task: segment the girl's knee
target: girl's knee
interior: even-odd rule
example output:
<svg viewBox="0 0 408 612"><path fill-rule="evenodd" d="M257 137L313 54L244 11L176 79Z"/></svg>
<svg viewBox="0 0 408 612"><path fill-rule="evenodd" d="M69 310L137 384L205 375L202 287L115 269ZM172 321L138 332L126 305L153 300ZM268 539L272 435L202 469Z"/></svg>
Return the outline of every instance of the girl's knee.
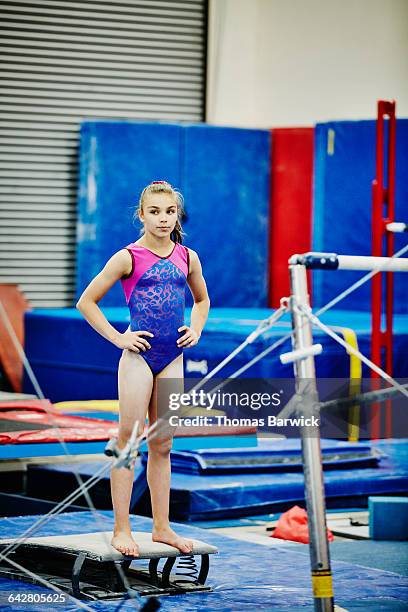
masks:
<svg viewBox="0 0 408 612"><path fill-rule="evenodd" d="M118 437L119 441L123 443L127 443L132 434L133 430L133 427L121 425L119 425L118 433ZM140 436L143 432L143 428L139 427L137 435Z"/></svg>
<svg viewBox="0 0 408 612"><path fill-rule="evenodd" d="M167 455L170 453L172 446L172 442L173 442L172 438L159 438L161 439L156 439L148 441L148 447L150 452L162 455Z"/></svg>

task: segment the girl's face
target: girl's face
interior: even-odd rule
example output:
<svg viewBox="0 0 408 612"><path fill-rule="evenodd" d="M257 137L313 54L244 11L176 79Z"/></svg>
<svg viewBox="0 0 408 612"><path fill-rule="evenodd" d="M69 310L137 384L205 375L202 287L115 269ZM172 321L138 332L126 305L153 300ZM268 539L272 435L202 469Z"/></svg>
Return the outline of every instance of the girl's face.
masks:
<svg viewBox="0 0 408 612"><path fill-rule="evenodd" d="M166 193L151 193L146 196L143 203L142 209L138 215L145 228L145 232L148 232L159 238L169 237L175 226L177 221L177 205L172 196Z"/></svg>

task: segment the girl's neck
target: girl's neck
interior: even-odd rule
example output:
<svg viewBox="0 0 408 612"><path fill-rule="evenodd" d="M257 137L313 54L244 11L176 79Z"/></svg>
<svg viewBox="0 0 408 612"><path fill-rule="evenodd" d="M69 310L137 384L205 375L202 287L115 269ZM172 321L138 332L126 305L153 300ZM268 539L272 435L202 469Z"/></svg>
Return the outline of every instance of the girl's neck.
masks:
<svg viewBox="0 0 408 612"><path fill-rule="evenodd" d="M154 251L163 252L167 252L174 243L170 238L170 236L166 236L162 238L154 236L154 234L146 233L136 242L143 246Z"/></svg>

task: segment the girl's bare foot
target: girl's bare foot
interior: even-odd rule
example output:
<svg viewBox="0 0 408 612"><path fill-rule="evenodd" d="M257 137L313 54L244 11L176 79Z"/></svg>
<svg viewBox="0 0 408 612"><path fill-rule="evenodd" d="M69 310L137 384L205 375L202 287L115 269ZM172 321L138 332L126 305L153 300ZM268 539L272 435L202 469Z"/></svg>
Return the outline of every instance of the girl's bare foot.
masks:
<svg viewBox="0 0 408 612"><path fill-rule="evenodd" d="M158 528L153 528L152 535L152 540L156 542L160 542L168 544L180 550L180 552L187 554L192 552L193 548L193 542L190 540L185 538L178 535L169 527L160 529Z"/></svg>
<svg viewBox="0 0 408 612"><path fill-rule="evenodd" d="M130 532L124 531L114 532L111 542L111 544L113 547L124 555L128 556L139 557L139 549Z"/></svg>

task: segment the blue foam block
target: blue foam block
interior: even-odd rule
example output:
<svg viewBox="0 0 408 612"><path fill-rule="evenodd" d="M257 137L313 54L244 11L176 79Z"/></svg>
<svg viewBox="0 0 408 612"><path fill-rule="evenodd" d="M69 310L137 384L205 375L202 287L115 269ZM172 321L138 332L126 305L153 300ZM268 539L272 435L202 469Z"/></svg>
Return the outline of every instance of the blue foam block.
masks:
<svg viewBox="0 0 408 612"><path fill-rule="evenodd" d="M369 505L369 533L371 539L378 540L408 540L408 497L388 497L381 496L379 497L369 497L368 501Z"/></svg>
<svg viewBox="0 0 408 612"><path fill-rule="evenodd" d="M190 125L185 128L185 148L183 169L185 199L188 218L185 227L187 233L186 244L197 250L203 262L204 273L213 306L254 307L264 307L267 303L268 227L270 155L270 131L201 125Z"/></svg>
<svg viewBox="0 0 408 612"><path fill-rule="evenodd" d="M122 121L86 121L81 124L80 137L80 180L78 202L77 243L77 267L76 292L77 298L94 276L99 273L106 262L114 253L139 237L139 223L133 224L132 217L141 192L145 185L154 180L165 180L180 188L180 151L181 129L179 125ZM119 282L101 299L101 306L117 306L126 304Z"/></svg>
<svg viewBox="0 0 408 612"><path fill-rule="evenodd" d="M62 463L29 466L27 477L27 495L44 499L59 501L72 493L78 486L78 476L85 482L99 473L99 475L90 492L92 497L98 508L111 507L110 474L110 463L95 461L87 463L66 464ZM130 506L131 510L141 499L148 489L146 466L138 459L135 465L133 486ZM83 497L75 502L80 505L86 503ZM76 451L71 451L74 455Z"/></svg>
<svg viewBox="0 0 408 612"><path fill-rule="evenodd" d="M213 306L266 306L268 245L267 222L269 195L269 167L270 133L266 130L227 128L204 125L185 125L128 121L86 121L81 125L80 140L80 165L79 212L77 234L77 298L114 252L139 238L140 225L131 221L142 188L153 180L167 180L184 194L187 217L183 225L186 231L185 244L199 253ZM121 306L126 303L118 282L101 301L102 306Z"/></svg>
<svg viewBox="0 0 408 612"><path fill-rule="evenodd" d="M315 130L315 158L314 181L313 223L313 250L333 252L350 255L371 255L372 180L375 176L375 120L365 120L363 121L342 121L317 124ZM398 119L397 124L396 169L396 220L406 222L408 214L408 184L406 177L408 170L408 119ZM364 272L342 271L313 271L313 290L314 306L322 306L362 276ZM342 301L341 308L371 311L370 292L369 282ZM395 298L394 313L408 313L408 302L406 298L406 279L402 273L395 276L394 294ZM406 245L406 234L395 234L395 251ZM329 141L333 142L333 146L329 146Z"/></svg>

